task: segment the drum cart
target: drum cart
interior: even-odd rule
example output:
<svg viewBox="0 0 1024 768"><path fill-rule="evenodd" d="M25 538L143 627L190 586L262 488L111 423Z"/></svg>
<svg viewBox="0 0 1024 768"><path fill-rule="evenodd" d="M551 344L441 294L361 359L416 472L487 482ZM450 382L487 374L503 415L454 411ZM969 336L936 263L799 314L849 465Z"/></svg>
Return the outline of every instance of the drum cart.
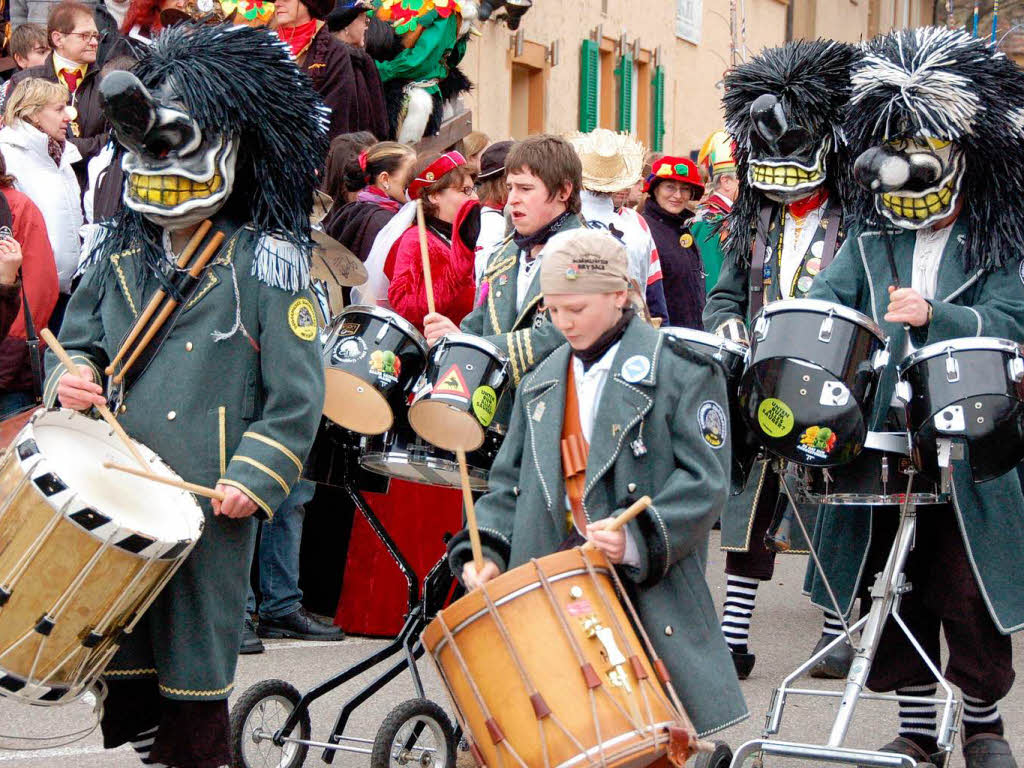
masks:
<svg viewBox="0 0 1024 768"><path fill-rule="evenodd" d="M891 617L926 664L940 687L940 695L934 698L912 697L918 702L940 705L938 747L949 754L958 729L962 705L947 682L901 618L899 612L902 596L913 589L903 573L908 556L914 547L917 522L917 506L909 503L915 472L912 468L907 471L906 502L901 505L899 525L884 568L876 577L870 591L871 607L867 614L849 626L815 551L810 535L801 519L790 477L782 473L780 486L809 545L811 555L828 592L833 608L843 622L844 632L789 674L775 691L766 718L762 738L745 743L735 753L731 768L740 768L749 757L754 768L763 768L765 756L884 768L934 768L931 763L917 763L912 757L879 751L843 747L859 700L897 701L912 698L866 692L865 687L887 619ZM825 697L839 700L839 708L826 744L797 743L777 739L786 703L791 696ZM855 654L843 691L834 691L794 687L794 683L844 640L849 640ZM950 486L950 457L960 446L943 438L939 447L943 460L941 490L948 494ZM856 630L862 630L859 642L852 637Z"/></svg>
<svg viewBox="0 0 1024 768"><path fill-rule="evenodd" d="M416 661L425 653L419 637L424 629L451 596L455 581L443 557L425 577L420 596L415 573L354 483L359 471L359 438L339 444L346 465L342 485L405 576L408 586L408 610L403 628L389 644L302 694L285 680L273 679L263 681L246 690L231 709L231 728L235 768L297 768L303 764L310 748L322 749L321 760L330 765L338 752L369 755L371 768L389 768L393 766L428 766L432 768L454 768L461 732L440 706L426 697ZM401 703L390 712L372 740L344 734L352 713L408 668L417 696ZM342 705L327 742L313 740L309 709L314 702L362 674L388 663L384 671Z"/></svg>

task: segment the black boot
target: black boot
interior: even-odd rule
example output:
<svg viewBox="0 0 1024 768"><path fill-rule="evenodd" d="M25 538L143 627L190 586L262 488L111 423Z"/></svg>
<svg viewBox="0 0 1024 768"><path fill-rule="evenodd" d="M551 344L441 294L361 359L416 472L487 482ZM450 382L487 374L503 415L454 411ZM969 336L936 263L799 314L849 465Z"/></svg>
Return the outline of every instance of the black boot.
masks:
<svg viewBox="0 0 1024 768"><path fill-rule="evenodd" d="M738 652L730 650L731 655L738 679L743 680L748 678L755 664L756 658L755 654L747 652Z"/></svg>
<svg viewBox="0 0 1024 768"><path fill-rule="evenodd" d="M938 768L944 768L948 753L941 751L930 753L912 740L903 736L898 736L897 738L880 748L878 751L910 756L915 759L919 765L931 763Z"/></svg>
<svg viewBox="0 0 1024 768"><path fill-rule="evenodd" d="M966 739L963 745L963 752L967 768L1017 768L1017 764L1007 741L1001 736L990 734L978 734L970 738Z"/></svg>
<svg viewBox="0 0 1024 768"><path fill-rule="evenodd" d="M264 652L264 647L256 632L252 618L247 616L244 621L239 653L243 655L259 654Z"/></svg>
<svg viewBox="0 0 1024 768"><path fill-rule="evenodd" d="M311 614L304 607L299 606L296 610L282 617L270 618L261 617L257 631L261 638L289 638L307 640L339 641L345 638L343 631L338 627L321 621Z"/></svg>
<svg viewBox="0 0 1024 768"><path fill-rule="evenodd" d="M844 640L836 646L809 671L811 678L826 679L846 679L854 656L854 652L848 640ZM825 635L818 640L812 655L817 653L833 640L833 636Z"/></svg>

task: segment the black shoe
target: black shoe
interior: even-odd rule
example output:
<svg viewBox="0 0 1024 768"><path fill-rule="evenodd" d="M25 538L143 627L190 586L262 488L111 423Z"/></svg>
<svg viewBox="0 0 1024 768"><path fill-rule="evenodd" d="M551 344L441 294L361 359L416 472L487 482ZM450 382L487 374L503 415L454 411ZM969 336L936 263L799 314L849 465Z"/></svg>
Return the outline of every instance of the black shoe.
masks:
<svg viewBox="0 0 1024 768"><path fill-rule="evenodd" d="M854 656L854 652L847 639L836 646L809 671L810 677L821 679L846 679ZM812 656L818 652L833 640L833 636L822 636L815 647Z"/></svg>
<svg viewBox="0 0 1024 768"><path fill-rule="evenodd" d="M939 768L944 768L948 753L941 751L930 753L915 742L905 737L900 736L879 749L879 751L909 756L916 760L919 766L931 764Z"/></svg>
<svg viewBox="0 0 1024 768"><path fill-rule="evenodd" d="M261 617L257 630L259 637L276 639L287 638L307 640L339 641L345 639L345 635L340 628L319 620L301 606L294 611L284 616L275 618L267 618Z"/></svg>
<svg viewBox="0 0 1024 768"><path fill-rule="evenodd" d="M264 646L257 634L252 618L246 617L244 621L239 653L243 655L259 654L264 652Z"/></svg>
<svg viewBox="0 0 1024 768"><path fill-rule="evenodd" d="M732 658L738 679L743 680L748 678L755 664L756 658L755 654L747 652L738 652L730 650Z"/></svg>
<svg viewBox="0 0 1024 768"><path fill-rule="evenodd" d="M963 752L967 768L1017 768L1017 764L1008 743L1003 737L991 734L978 734L966 740L963 745Z"/></svg>

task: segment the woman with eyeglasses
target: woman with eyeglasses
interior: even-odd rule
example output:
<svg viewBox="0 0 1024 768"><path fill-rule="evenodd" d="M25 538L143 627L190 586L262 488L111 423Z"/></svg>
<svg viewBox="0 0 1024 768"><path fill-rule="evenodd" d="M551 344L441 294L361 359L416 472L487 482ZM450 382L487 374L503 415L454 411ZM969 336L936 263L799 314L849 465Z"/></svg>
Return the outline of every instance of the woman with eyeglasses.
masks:
<svg viewBox="0 0 1024 768"><path fill-rule="evenodd" d="M457 324L472 310L475 292L473 247L464 245L467 240L474 245L479 228L479 206L470 170L461 154L453 151L443 154L431 153L421 157L416 164L407 192L408 199L422 202L426 227L432 286L436 312L445 315ZM388 262L394 262L387 297L392 308L422 331L424 319L428 312L427 293L417 225L413 223L401 236L392 248L385 266L385 275L388 270ZM459 229L464 222L473 234L460 236Z"/></svg>

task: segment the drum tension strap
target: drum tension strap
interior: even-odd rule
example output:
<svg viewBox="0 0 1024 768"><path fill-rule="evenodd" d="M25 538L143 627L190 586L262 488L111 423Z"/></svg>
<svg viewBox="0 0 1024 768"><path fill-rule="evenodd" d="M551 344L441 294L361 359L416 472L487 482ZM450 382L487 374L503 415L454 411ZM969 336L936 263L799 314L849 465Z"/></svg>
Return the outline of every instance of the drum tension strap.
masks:
<svg viewBox="0 0 1024 768"><path fill-rule="evenodd" d="M589 444L584 435L580 418L578 397L576 389L573 360L571 355L567 375L565 405L561 441L561 458L566 491L570 503L571 515L567 516L567 531L571 532L574 524L581 534L585 534L587 522L583 506L583 500L587 463L589 455Z"/></svg>

